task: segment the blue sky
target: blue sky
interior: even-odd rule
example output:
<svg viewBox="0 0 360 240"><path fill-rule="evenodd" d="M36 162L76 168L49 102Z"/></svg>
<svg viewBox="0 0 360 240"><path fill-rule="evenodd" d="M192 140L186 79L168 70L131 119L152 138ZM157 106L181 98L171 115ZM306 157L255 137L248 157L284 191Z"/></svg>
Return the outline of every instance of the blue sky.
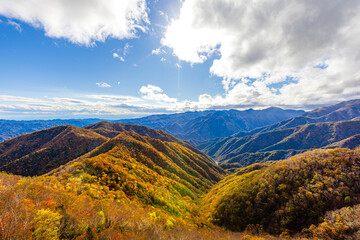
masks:
<svg viewBox="0 0 360 240"><path fill-rule="evenodd" d="M306 109L360 97L359 83L358 56L350 50L358 47L359 43L351 39L360 36L358 31L348 32L349 27L357 27L359 18L359 4L353 1L339 8L336 0L326 1L327 7L307 1L293 1L298 4L279 4L278 0L258 6L245 1L201 0L189 1L169 0L147 1L143 0L129 1L112 0L105 3L99 0L88 2L84 0L55 0L51 2L43 0L2 0L0 6L0 118L16 119L86 118L90 117L113 119L143 116L151 114L213 109L282 107L287 108ZM303 8L313 8L313 22L307 22L308 14ZM266 4L268 9L275 8L275 13L262 9L263 18L255 17ZM272 13L277 17L271 25L266 24ZM124 12L127 17L121 17L120 12ZM299 16L295 20L291 15Z"/></svg>

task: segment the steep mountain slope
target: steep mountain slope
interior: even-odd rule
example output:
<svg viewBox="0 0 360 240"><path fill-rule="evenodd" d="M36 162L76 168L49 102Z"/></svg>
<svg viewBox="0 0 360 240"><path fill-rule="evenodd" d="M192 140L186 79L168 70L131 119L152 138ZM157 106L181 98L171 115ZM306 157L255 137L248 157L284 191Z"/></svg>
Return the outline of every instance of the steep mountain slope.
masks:
<svg viewBox="0 0 360 240"><path fill-rule="evenodd" d="M360 116L360 100L353 100L326 107L322 107L287 120L267 126L257 128L247 132L239 132L229 137L200 143L197 147L216 160L222 162L222 167L229 168L236 168L249 165L255 162L280 159L283 159L306 150L323 147L325 148L346 147L353 149L360 145L359 138L352 136L358 134L357 129L349 125L349 129L345 129L347 125L335 133L336 129L327 129L335 125L331 123L328 126L314 123L351 120L357 121ZM333 133L337 137L330 137ZM344 142L338 143L336 142L344 140ZM345 142L345 138L350 138L346 141Z"/></svg>
<svg viewBox="0 0 360 240"><path fill-rule="evenodd" d="M139 125L119 123L119 122L112 123L110 122L103 121L98 123L85 127L84 128L100 134L106 137L112 138L116 136L125 131L131 131L136 133L142 136L158 139L162 141L172 142L176 142L190 149L196 153L208 157L201 151L200 151L187 141L184 141L173 136L162 130L158 130Z"/></svg>
<svg viewBox="0 0 360 240"><path fill-rule="evenodd" d="M282 121L271 125L258 128L248 132L240 132L234 135L234 137L239 137L247 135L253 135L259 133L289 128L312 123L327 122L338 121L357 120L360 116L360 99L351 100L332 105L318 108L312 111L303 114L299 116Z"/></svg>
<svg viewBox="0 0 360 240"><path fill-rule="evenodd" d="M0 143L0 171L5 171L10 173L28 176L41 175L59 166L92 150L106 141L107 138L89 130L68 125L64 126L60 126L23 135Z"/></svg>
<svg viewBox="0 0 360 240"><path fill-rule="evenodd" d="M225 172L210 160L203 155L197 154L189 149L175 142L169 142L143 136L130 131L128 132L123 132L103 144L89 153L59 168L52 171L48 175L62 176L70 174L87 182L94 183L107 187L112 191L117 191L117 194L130 199L134 198L146 204L161 208L170 213L178 216L191 213L192 205L199 196L209 190L213 184L217 182L223 178Z"/></svg>
<svg viewBox="0 0 360 240"><path fill-rule="evenodd" d="M20 136L0 143L0 170L22 175L27 176L40 175L45 173L89 152L111 138L113 138L124 132L128 131L135 132L142 136L145 136L167 142L175 142L210 161L213 161L203 153L187 142L176 138L169 134L161 130L155 130L142 126L118 123L111 123L103 121L83 128L79 128L72 126L60 126Z"/></svg>
<svg viewBox="0 0 360 240"><path fill-rule="evenodd" d="M360 150L336 149L332 150L318 150L298 155L289 159L272 163L252 165L226 178L220 182L203 198L204 209L214 223L232 230L243 230L250 225L259 227L270 233L280 233L284 231L299 232L304 228L319 222L327 211L360 203L359 195L360 191Z"/></svg>
<svg viewBox="0 0 360 240"><path fill-rule="evenodd" d="M345 139L338 142L336 142L327 146L326 148L344 148L355 149L360 148L360 134L357 134Z"/></svg>
<svg viewBox="0 0 360 240"><path fill-rule="evenodd" d="M283 159L298 153L317 148L328 147L348 147L354 149L359 145L358 139L355 135L360 134L360 120L355 121L350 121L334 122L310 124L298 126L293 128L289 128L261 133L251 136L239 137L241 138L232 137L226 138L208 145L203 151L216 159L224 168L230 168L249 165L253 163L262 161Z"/></svg>
<svg viewBox="0 0 360 240"><path fill-rule="evenodd" d="M149 127L163 130L179 138L186 140L191 140L192 143L199 144L199 142L215 138L226 137L240 131L248 131L258 127L267 125L293 117L302 114L304 111L286 110L278 108L269 108L262 110L255 110L251 109L243 111L234 110L222 111L215 111L193 112L165 115L155 115L143 118L119 120L119 122L143 125Z"/></svg>
<svg viewBox="0 0 360 240"><path fill-rule="evenodd" d="M137 239L148 239L149 235L155 235L154 230L159 231L171 230L175 227L181 227L183 232L190 226L211 226L201 215L198 209L198 202L201 196L225 176L225 171L219 167L209 158L201 152L197 153L186 147L186 142L177 139L161 130L154 130L140 126L101 122L95 126L88 126L93 130L76 128L72 126L61 126L25 135L3 142L1 148L2 163L10 157L15 159L3 167L22 171L23 175L39 174L46 170L53 170L35 178L19 180L11 192L2 193L12 184L5 182L6 187L2 185L3 174L0 174L0 213L10 216L16 211L17 219L9 217L9 223L0 221L0 229L6 226L16 237L20 231L23 237L30 232L39 239L43 239L47 231L53 231L49 225L44 226L40 223L53 224L58 230L52 232L63 239L74 239L80 236L85 239L108 239L114 236ZM11 194L20 194L22 204L11 205L13 211L8 211L8 206L15 203ZM89 142L93 144L92 148L80 153ZM0 230L0 236L11 232ZM54 169L59 162L64 164ZM106 137L95 132L96 131L110 137ZM28 227L28 220L33 225ZM26 195L26 201L21 197ZM5 198L6 204L1 204ZM134 232L138 235L129 235ZM18 232L13 231L17 227Z"/></svg>
<svg viewBox="0 0 360 240"><path fill-rule="evenodd" d="M44 120L32 120L26 121L4 120L0 120L0 142L15 137L25 134L57 126L64 125L70 125L78 127L82 127L101 121L100 119L66 119Z"/></svg>

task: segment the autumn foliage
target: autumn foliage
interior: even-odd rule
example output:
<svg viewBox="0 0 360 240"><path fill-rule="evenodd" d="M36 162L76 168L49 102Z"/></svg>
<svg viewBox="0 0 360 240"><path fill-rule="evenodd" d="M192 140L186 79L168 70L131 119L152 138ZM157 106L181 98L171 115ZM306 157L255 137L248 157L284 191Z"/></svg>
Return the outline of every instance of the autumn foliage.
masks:
<svg viewBox="0 0 360 240"><path fill-rule="evenodd" d="M242 169L237 173L226 178L216 185L204 198L204 203L209 219L214 223L232 230L242 231L251 226L260 225L266 232L279 234L285 231L292 233L301 232L303 228L319 222L326 212L346 206L350 206L359 203L360 185L360 150L337 149L333 150L318 150L298 155L288 160L271 163L250 166L246 169Z"/></svg>

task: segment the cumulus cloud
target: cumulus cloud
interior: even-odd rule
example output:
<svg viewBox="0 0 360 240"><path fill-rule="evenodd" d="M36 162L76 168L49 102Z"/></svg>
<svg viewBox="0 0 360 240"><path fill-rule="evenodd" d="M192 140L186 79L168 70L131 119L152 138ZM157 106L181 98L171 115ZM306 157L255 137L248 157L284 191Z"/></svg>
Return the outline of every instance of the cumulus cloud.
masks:
<svg viewBox="0 0 360 240"><path fill-rule="evenodd" d="M105 82L100 82L96 83L97 86L103 88L107 88L112 87L112 86Z"/></svg>
<svg viewBox="0 0 360 240"><path fill-rule="evenodd" d="M146 27L149 22L147 12L146 0L109 0L105 1L101 0L75 0L77 1L69 0L2 0L0 3L0 15L25 22L35 27L44 29L46 35L55 38L64 38L74 43L88 46L93 44L97 41L104 42L108 37L120 39L135 37L137 30L146 31Z"/></svg>
<svg viewBox="0 0 360 240"><path fill-rule="evenodd" d="M209 71L213 74L222 78L225 92L223 96L217 96L214 105L260 106L264 105L301 106L329 103L360 97L360 67L359 69L360 56L356 50L360 48L360 1L354 0L345 1L339 0L296 0L292 1L278 0L271 1L261 0L240 1L236 0L185 0L181 8L179 18L171 21L162 40L162 44L172 49L174 54L181 60L191 63L202 63L207 60L212 60L212 65ZM192 106L198 104L204 100L200 99L198 103L192 102Z"/></svg>
<svg viewBox="0 0 360 240"><path fill-rule="evenodd" d="M152 85L148 84L150 85L144 86L142 86L139 91L142 95L143 98L148 100L152 100L160 102L169 103L173 103L177 102L177 100L176 98L172 98L162 92L164 91L159 87Z"/></svg>

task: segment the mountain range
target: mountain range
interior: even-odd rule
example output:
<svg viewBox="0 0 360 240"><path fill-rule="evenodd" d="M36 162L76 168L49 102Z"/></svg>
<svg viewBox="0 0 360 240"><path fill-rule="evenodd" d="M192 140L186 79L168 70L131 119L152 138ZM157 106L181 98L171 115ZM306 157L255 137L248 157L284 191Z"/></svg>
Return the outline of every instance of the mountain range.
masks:
<svg viewBox="0 0 360 240"><path fill-rule="evenodd" d="M253 163L272 160L284 159L301 152L317 148L324 148L345 147L354 149L360 146L359 138L360 128L360 121L358 119L360 115L360 100L353 100L326 107L322 107L306 113L302 115L267 126L262 127L246 132L239 132L229 137L201 144L197 147L216 160L222 167L230 169L249 165Z"/></svg>
<svg viewBox="0 0 360 240"><path fill-rule="evenodd" d="M236 110L213 111L193 112L180 113L176 114L154 115L142 118L119 120L119 122L141 125L156 129L161 129L173 135L178 138L190 141L197 146L201 142L216 138L226 137L241 131L248 131L253 129L271 124L297 116L305 112L301 110L284 110L280 108L271 107L263 110L256 110L250 109L242 111Z"/></svg>
<svg viewBox="0 0 360 240"><path fill-rule="evenodd" d="M142 125L154 129L161 129L181 139L188 140L195 144L202 141L220 137L226 137L240 131L248 131L258 127L264 126L302 114L302 110L283 110L279 108L270 108L263 110L253 110L251 109L243 111L234 110L222 111L213 111L191 112L171 114L153 115L147 117L134 119L112 120L107 122L118 122L130 124ZM28 121L0 120L0 142L23 134L62 125L70 125L78 127L83 127L105 120L99 119L57 119L53 120L32 120Z"/></svg>

